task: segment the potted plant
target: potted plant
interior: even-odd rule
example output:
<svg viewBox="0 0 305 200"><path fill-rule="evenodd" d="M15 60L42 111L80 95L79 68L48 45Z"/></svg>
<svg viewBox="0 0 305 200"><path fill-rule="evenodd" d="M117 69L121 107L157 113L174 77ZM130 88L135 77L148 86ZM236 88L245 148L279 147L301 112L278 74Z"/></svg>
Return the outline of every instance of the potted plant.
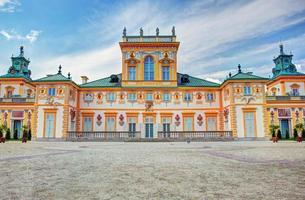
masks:
<svg viewBox="0 0 305 200"><path fill-rule="evenodd" d="M0 143L3 143L1 142L5 143L5 138L3 136L3 127L1 124L0 129Z"/></svg>
<svg viewBox="0 0 305 200"><path fill-rule="evenodd" d="M28 135L28 140L30 141L32 136L31 133L31 129L29 129L28 132L27 137Z"/></svg>
<svg viewBox="0 0 305 200"><path fill-rule="evenodd" d="M295 140L297 140L298 135L297 130L295 127L293 130L293 135Z"/></svg>
<svg viewBox="0 0 305 200"><path fill-rule="evenodd" d="M280 127L277 125L270 125L270 131L272 136L272 140L274 143L278 141L278 138L276 134L276 130Z"/></svg>
<svg viewBox="0 0 305 200"><path fill-rule="evenodd" d="M279 128L277 131L277 137L279 139L277 140L282 139L281 130Z"/></svg>
<svg viewBox="0 0 305 200"><path fill-rule="evenodd" d="M10 128L7 128L6 131L6 136L5 134L6 140L10 140L11 138L11 133Z"/></svg>
<svg viewBox="0 0 305 200"><path fill-rule="evenodd" d="M22 143L26 143L27 142L28 134L27 135L28 131L27 129L28 129L26 125L24 126L23 127L23 132L22 139Z"/></svg>
<svg viewBox="0 0 305 200"><path fill-rule="evenodd" d="M302 142L302 133L304 129L304 125L301 123L299 123L295 125L295 129L297 130L298 136L298 142Z"/></svg>

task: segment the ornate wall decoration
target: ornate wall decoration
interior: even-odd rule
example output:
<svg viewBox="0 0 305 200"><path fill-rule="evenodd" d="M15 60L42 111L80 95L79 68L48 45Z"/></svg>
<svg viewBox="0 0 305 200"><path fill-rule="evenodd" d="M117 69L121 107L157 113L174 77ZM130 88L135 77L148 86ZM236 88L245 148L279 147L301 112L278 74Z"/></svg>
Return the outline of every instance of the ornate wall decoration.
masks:
<svg viewBox="0 0 305 200"><path fill-rule="evenodd" d="M175 92L177 93L174 93L173 97L175 97L173 99L175 104L179 104L180 102L180 96L179 92Z"/></svg>
<svg viewBox="0 0 305 200"><path fill-rule="evenodd" d="M125 102L125 96L126 96L124 92L121 92L119 95L119 102L120 104L124 104Z"/></svg>
<svg viewBox="0 0 305 200"><path fill-rule="evenodd" d="M144 103L144 93L142 92L138 92L137 95L137 102L140 104Z"/></svg>
<svg viewBox="0 0 305 200"><path fill-rule="evenodd" d="M27 118L28 117L27 125L30 130L31 128L31 117L32 115L30 111L29 110L28 114Z"/></svg>
<svg viewBox="0 0 305 200"><path fill-rule="evenodd" d="M152 111L153 103L153 101L146 101L145 104L145 111L147 112Z"/></svg>
<svg viewBox="0 0 305 200"><path fill-rule="evenodd" d="M96 122L99 127L102 123L102 118L100 114L98 114L96 120L97 118L97 122Z"/></svg>
<svg viewBox="0 0 305 200"><path fill-rule="evenodd" d="M119 122L120 126L123 126L124 124L124 119L125 119L123 115L124 114L120 114L119 118Z"/></svg>
<svg viewBox="0 0 305 200"><path fill-rule="evenodd" d="M76 111L74 109L70 109L70 116L71 122L74 122L75 120L76 115Z"/></svg>
<svg viewBox="0 0 305 200"><path fill-rule="evenodd" d="M180 120L180 116L177 114L175 117L175 125L178 126L181 124Z"/></svg>
<svg viewBox="0 0 305 200"><path fill-rule="evenodd" d="M102 104L103 102L103 95L100 91L99 94L98 92L96 96L97 100L96 103L98 104Z"/></svg>
<svg viewBox="0 0 305 200"><path fill-rule="evenodd" d="M225 108L223 113L224 113L225 122L228 122L229 111L230 110L226 108L226 110Z"/></svg>
<svg viewBox="0 0 305 200"><path fill-rule="evenodd" d="M289 118L291 117L291 113L290 109L278 109L278 117Z"/></svg>
<svg viewBox="0 0 305 200"><path fill-rule="evenodd" d="M6 112L3 113L4 122L4 126L7 126L7 121L8 113Z"/></svg>
<svg viewBox="0 0 305 200"><path fill-rule="evenodd" d="M197 118L197 124L200 126L202 126L203 122L203 118L201 114L199 114Z"/></svg>

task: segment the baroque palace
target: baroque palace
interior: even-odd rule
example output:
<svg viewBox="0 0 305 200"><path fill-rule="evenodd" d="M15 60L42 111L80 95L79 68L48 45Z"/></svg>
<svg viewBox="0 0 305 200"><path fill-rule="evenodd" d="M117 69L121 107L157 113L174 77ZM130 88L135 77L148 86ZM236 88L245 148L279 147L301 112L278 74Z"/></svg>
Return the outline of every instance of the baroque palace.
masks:
<svg viewBox="0 0 305 200"><path fill-rule="evenodd" d="M11 57L12 64L9 68L7 74L0 76L0 124L4 125L11 129L12 135L17 132L18 137L22 137L22 127L26 125L31 130L33 139L66 139L77 137L113 139L118 138L158 138L203 137L212 136L242 138L270 137L269 124L279 125L283 136L288 132L292 137L294 125L305 120L305 74L298 72L292 61L293 55L285 54L280 44L280 53L273 61L275 65L272 78L259 77L249 72L244 72L239 64L234 74L230 73L223 83L219 84L177 72L178 64L177 54L180 43L177 41L174 26L171 35L159 35L158 27L155 35L146 36L140 28L140 35L134 36L127 36L125 27L120 45L122 56L122 70L120 74L113 75L90 82L86 76L82 76L82 84L75 83L69 75L62 74L60 65L58 72L32 81L29 66L30 61L24 57L24 50L21 46L19 55Z"/></svg>

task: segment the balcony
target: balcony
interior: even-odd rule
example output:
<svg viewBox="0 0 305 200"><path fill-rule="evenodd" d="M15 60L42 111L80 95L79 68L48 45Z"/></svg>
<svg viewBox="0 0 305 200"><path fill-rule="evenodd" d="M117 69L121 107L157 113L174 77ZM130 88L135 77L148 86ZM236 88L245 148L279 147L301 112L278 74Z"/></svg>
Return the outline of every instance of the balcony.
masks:
<svg viewBox="0 0 305 200"><path fill-rule="evenodd" d="M298 101L305 100L305 96L266 96L266 100L269 101Z"/></svg>
<svg viewBox="0 0 305 200"><path fill-rule="evenodd" d="M5 98L0 98L0 103L34 103L35 101L35 97L3 97Z"/></svg>
<svg viewBox="0 0 305 200"><path fill-rule="evenodd" d="M233 140L233 136L232 131L173 131L167 132L159 131L156 138L141 138L141 132L139 131L134 132L122 131L115 131L111 132L107 131L69 131L68 133L67 140L72 141L176 141L197 140L201 141L214 140Z"/></svg>

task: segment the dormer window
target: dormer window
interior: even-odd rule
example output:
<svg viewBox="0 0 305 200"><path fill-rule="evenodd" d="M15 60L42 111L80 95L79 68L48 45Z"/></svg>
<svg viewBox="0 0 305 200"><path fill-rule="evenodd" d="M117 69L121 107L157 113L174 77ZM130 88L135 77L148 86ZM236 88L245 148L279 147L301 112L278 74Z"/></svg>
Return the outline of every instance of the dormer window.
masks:
<svg viewBox="0 0 305 200"><path fill-rule="evenodd" d="M206 101L210 102L214 100L214 94L212 93L207 93L206 96Z"/></svg>
<svg viewBox="0 0 305 200"><path fill-rule="evenodd" d="M248 96L252 94L252 90L250 86L245 86L244 89L244 95Z"/></svg>

